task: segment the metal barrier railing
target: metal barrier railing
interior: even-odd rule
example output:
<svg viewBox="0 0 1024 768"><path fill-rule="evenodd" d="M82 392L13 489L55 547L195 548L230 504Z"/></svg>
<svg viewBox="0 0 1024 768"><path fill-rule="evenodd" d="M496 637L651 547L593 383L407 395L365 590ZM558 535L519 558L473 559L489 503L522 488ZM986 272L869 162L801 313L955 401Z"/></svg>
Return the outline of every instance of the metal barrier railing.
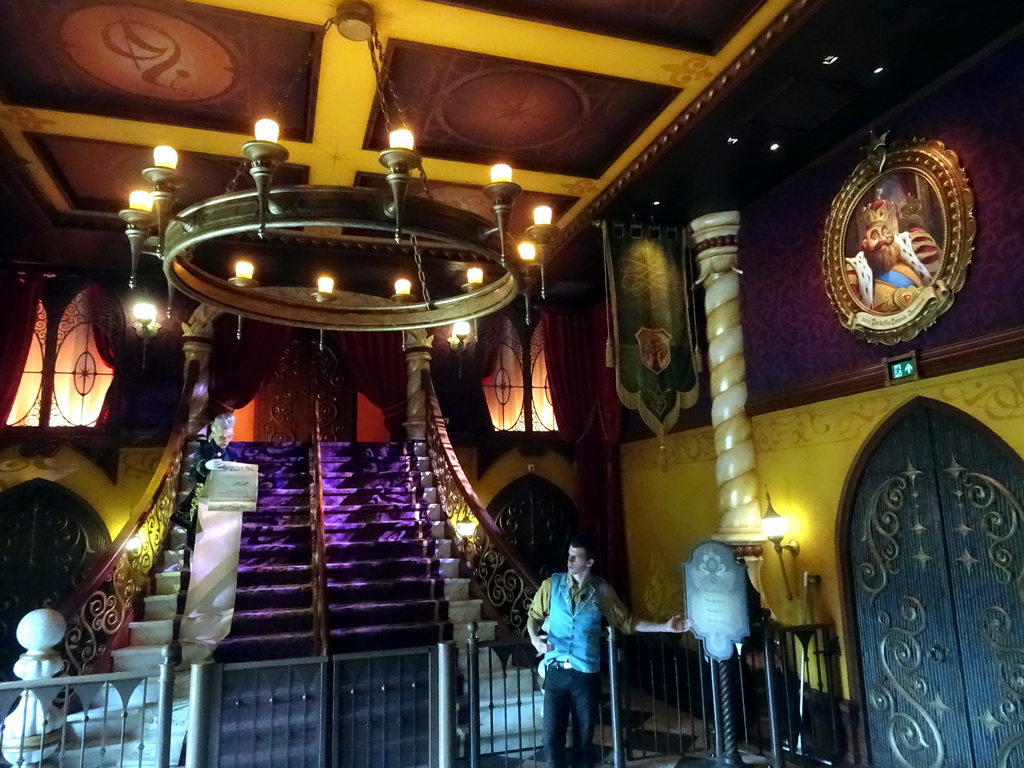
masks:
<svg viewBox="0 0 1024 768"><path fill-rule="evenodd" d="M172 726L176 700L174 666L178 661L172 656L149 675L137 672L122 672L4 683L0 685L0 766L29 766L43 763L52 768L104 768L111 766L144 768L177 765L182 746L183 729L178 728L177 739ZM186 696L181 705L188 707Z"/></svg>
<svg viewBox="0 0 1024 768"><path fill-rule="evenodd" d="M646 634L618 637L611 632L602 653L603 693L594 740L600 764L622 766L628 761L667 755L709 754L723 751L723 711L714 703L724 675L731 700L731 725L736 740L746 752L773 757L775 765L782 766L788 753L832 762L842 754L842 729L838 711L837 644L829 625L781 627L769 623L767 643L762 634L743 643L738 654L719 668L705 657L700 641L692 636ZM467 683L461 701L457 749L469 768L479 768L484 757L488 765L513 765L513 760L542 754L543 689L534 649L526 639L518 638L480 643L472 632L468 647L457 652Z"/></svg>
<svg viewBox="0 0 1024 768"><path fill-rule="evenodd" d="M482 765L510 768L527 759L543 760L543 681L535 649L525 637L479 642L472 630L467 648L457 650L459 669L465 672L466 687L461 691L456 746L458 755L469 768L478 768ZM692 720L682 716L678 698L663 695L671 688L665 684L677 664L664 670L666 642L659 642L655 636L623 638L610 631L602 650L602 691L596 715L594 745L596 765L624 766L627 760L658 755L686 755L697 739L686 737L681 727ZM664 735L668 726L674 738Z"/></svg>
<svg viewBox="0 0 1024 768"><path fill-rule="evenodd" d="M543 685L533 647L524 637L482 642L471 631L468 646L457 649L451 642L423 648L218 666L210 661L176 673L174 653L153 673L120 673L0 684L0 765L35 766L44 756L56 768L143 768L179 765L187 729L188 768L254 768L287 765L291 768L453 768L513 768L525 760L543 760ZM727 724L744 751L769 755L774 766L784 765L787 754L832 761L842 755L842 729L838 712L835 636L829 626L769 627L769 638L744 642L739 655L717 667L705 659L699 641L688 635L609 635L603 646L602 692L594 738L597 764L621 767L633 759L721 752ZM726 718L712 695L718 689L731 691L731 717Z"/></svg>
<svg viewBox="0 0 1024 768"><path fill-rule="evenodd" d="M438 721L434 703L440 700L437 647L429 647L367 654L350 654L332 657L333 676L333 767L338 768L372 768L376 766L392 766L399 768L437 765Z"/></svg>

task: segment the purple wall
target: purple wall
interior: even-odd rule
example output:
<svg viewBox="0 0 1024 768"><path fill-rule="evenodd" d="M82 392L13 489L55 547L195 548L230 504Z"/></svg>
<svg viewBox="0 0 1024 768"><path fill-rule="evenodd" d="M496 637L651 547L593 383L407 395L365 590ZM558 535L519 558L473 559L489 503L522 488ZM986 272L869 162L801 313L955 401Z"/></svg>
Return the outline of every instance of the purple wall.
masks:
<svg viewBox="0 0 1024 768"><path fill-rule="evenodd" d="M742 279L742 304L748 384L751 395L762 396L875 363L888 356L911 349L924 350L1024 324L1024 52L1024 37L1020 37L876 128L890 131L890 139L915 136L941 141L957 154L974 190L977 230L972 261L967 270L965 285L948 311L912 341L891 347L860 340L841 326L829 303L822 268L823 230L832 200L863 155L857 147L845 149L822 165L804 172L743 211L739 238Z"/></svg>

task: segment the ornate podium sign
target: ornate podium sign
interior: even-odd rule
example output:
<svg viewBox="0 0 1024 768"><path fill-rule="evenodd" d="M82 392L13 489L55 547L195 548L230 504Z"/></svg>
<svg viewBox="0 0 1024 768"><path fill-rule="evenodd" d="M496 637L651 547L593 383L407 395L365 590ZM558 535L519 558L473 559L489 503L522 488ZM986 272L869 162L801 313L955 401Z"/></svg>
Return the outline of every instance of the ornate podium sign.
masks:
<svg viewBox="0 0 1024 768"><path fill-rule="evenodd" d="M211 510L244 512L255 510L258 496L258 465L225 461L220 469L212 473L204 488L204 494Z"/></svg>
<svg viewBox="0 0 1024 768"><path fill-rule="evenodd" d="M724 661L732 657L737 644L749 635L746 564L738 563L730 546L716 541L708 541L697 546L684 566L684 575L688 617L692 620L692 632L704 642L706 654L719 661Z"/></svg>

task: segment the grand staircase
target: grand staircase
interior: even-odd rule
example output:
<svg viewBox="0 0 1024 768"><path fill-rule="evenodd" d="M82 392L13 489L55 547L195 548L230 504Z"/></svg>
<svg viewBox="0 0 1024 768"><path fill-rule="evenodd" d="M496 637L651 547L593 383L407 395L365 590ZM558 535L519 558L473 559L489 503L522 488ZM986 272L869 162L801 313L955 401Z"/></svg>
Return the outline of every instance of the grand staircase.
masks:
<svg viewBox="0 0 1024 768"><path fill-rule="evenodd" d="M433 476L422 444L403 444L322 443L319 467L311 466L312 448L306 444L234 443L232 449L236 460L257 464L261 472L258 508L243 514L235 608L230 634L215 650L215 661L235 662L308 657L314 655L313 557L317 527L312 505L322 504L327 583L325 619L329 629L329 654L359 653L428 645L452 639L464 647L470 622L476 622L479 640L493 640L496 622L481 620L481 600L469 598L469 579L461 577L433 485ZM531 678L532 665L520 666L487 650L480 678L480 710L483 754L510 749L524 754L539 746L539 693ZM116 670L155 670L185 600L178 577L189 570L180 548L185 534L175 529L141 618L132 625L130 646L114 652ZM468 714L464 697L459 705L458 753L466 755ZM409 737L415 753L426 747L418 742L430 735L417 732ZM347 716L357 724L373 713L354 711ZM459 653L459 666L464 680L466 655Z"/></svg>
<svg viewBox="0 0 1024 768"><path fill-rule="evenodd" d="M311 560L313 548L313 520L311 515L310 450L306 443L248 443L231 445L234 460L258 465L260 469L259 494L256 511L243 513L235 609L229 636L218 645L214 657L219 663L307 657L315 652Z"/></svg>
<svg viewBox="0 0 1024 768"><path fill-rule="evenodd" d="M317 527L310 507L317 502L317 489L310 484L319 476L324 520L327 581L327 623L330 639L329 653L373 651L425 645L452 639L464 644L469 622L478 622L480 639L492 639L496 623L480 620L481 601L469 597L469 579L461 577L434 494L427 457L411 455L407 443L323 443L320 448L321 463L317 472L311 471L311 446L303 443L233 443L234 459L260 466L260 489L257 510L243 514L235 608L230 634L214 651L217 662L235 662L306 657L315 654L312 557ZM139 669L159 663L163 644L170 642L174 617L185 604L178 592L182 555L168 551L166 573L155 577L153 594L145 599L144 616L132 625L131 645L114 653L118 669ZM180 544L180 532L171 539Z"/></svg>
<svg viewBox="0 0 1024 768"><path fill-rule="evenodd" d="M428 520L428 506L420 497L420 470L402 442L374 445L354 443L326 443L321 446L321 476L328 582L328 597L331 653L382 650L435 643L452 638L452 621L465 621L467 617L479 616L479 601L468 601L468 580L458 578L458 561L451 557L451 543L444 536L443 522Z"/></svg>

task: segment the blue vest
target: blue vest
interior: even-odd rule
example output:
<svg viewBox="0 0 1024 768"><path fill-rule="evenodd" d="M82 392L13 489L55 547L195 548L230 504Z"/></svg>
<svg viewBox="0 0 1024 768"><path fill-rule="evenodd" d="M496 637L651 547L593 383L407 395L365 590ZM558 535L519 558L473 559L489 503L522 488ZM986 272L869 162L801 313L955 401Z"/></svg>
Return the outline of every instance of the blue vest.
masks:
<svg viewBox="0 0 1024 768"><path fill-rule="evenodd" d="M568 573L559 573L551 577L552 586L550 610L548 625L548 642L555 647L545 655L545 663L569 661L574 670L594 674L600 670L600 632L602 616L597 599L597 586L600 580L591 576L574 609L570 595Z"/></svg>

